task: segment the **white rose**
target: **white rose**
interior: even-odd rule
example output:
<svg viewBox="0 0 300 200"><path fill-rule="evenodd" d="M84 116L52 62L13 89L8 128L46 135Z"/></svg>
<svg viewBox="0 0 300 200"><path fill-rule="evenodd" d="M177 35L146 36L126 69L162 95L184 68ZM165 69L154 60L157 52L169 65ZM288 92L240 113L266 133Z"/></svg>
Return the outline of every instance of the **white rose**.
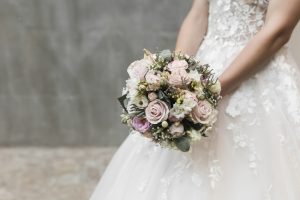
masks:
<svg viewBox="0 0 300 200"><path fill-rule="evenodd" d="M128 93L127 97L129 98L133 98L137 95L138 91L137 89L138 89L139 80L135 79L129 79L127 80L126 81L126 86Z"/></svg>
<svg viewBox="0 0 300 200"><path fill-rule="evenodd" d="M148 60L144 59L136 61L132 63L131 63L127 70L128 73L131 79L135 79L142 80L146 77L145 76L149 69L149 67L151 64L152 63Z"/></svg>

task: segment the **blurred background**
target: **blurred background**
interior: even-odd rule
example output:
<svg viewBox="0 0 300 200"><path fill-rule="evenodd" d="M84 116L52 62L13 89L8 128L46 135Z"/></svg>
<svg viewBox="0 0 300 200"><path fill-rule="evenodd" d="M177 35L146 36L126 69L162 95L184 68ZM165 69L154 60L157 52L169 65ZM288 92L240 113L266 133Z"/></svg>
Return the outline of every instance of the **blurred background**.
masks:
<svg viewBox="0 0 300 200"><path fill-rule="evenodd" d="M154 49L174 48L178 29L188 10L192 1L171 0L47 0L0 0L0 164L0 200L51 200L71 200L88 199L113 153L128 134L128 129L119 122L120 107L117 100L127 75L126 68L130 62L141 57L143 48ZM300 63L300 27L298 27L290 43L291 48L298 63Z"/></svg>

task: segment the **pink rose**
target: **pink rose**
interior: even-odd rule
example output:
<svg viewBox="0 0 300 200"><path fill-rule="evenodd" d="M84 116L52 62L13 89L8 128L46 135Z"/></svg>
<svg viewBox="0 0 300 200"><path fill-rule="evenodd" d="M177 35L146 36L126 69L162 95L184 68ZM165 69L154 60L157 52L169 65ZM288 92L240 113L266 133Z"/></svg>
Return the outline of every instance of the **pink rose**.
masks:
<svg viewBox="0 0 300 200"><path fill-rule="evenodd" d="M209 102L207 101L199 101L197 105L192 109L191 116L194 122L199 123L206 124L213 123L216 115L216 113Z"/></svg>
<svg viewBox="0 0 300 200"><path fill-rule="evenodd" d="M190 91L186 90L184 90L185 93L184 98L188 100L191 100L197 103L198 102L197 95L194 93Z"/></svg>
<svg viewBox="0 0 300 200"><path fill-rule="evenodd" d="M131 64L130 65L127 70L128 74L129 74L130 78L135 79L142 80L146 77L145 76L149 69L149 67L151 64L151 62L149 60L143 59L141 60L136 61Z"/></svg>
<svg viewBox="0 0 300 200"><path fill-rule="evenodd" d="M174 138L176 138L180 137L184 135L184 126L180 123L177 122L177 123L172 124L169 129L170 132Z"/></svg>
<svg viewBox="0 0 300 200"><path fill-rule="evenodd" d="M145 78L146 78L146 82L149 84L148 87L149 90L157 90L155 89L159 88L161 80L161 78L160 74L158 74L153 70L149 70L146 75Z"/></svg>
<svg viewBox="0 0 300 200"><path fill-rule="evenodd" d="M153 70L149 70L146 75L145 77L147 82L148 83L150 84L154 84L158 83L161 79L160 74L158 74Z"/></svg>
<svg viewBox="0 0 300 200"><path fill-rule="evenodd" d="M171 73L168 77L168 83L171 85L179 87L183 85L185 83L189 83L190 81L190 77L189 77L187 72L183 69L181 70L175 71L171 72Z"/></svg>
<svg viewBox="0 0 300 200"><path fill-rule="evenodd" d="M135 117L132 119L132 123L131 121L133 128L137 131L138 131L142 133L145 133L148 129L149 131L149 129L151 125L147 120L147 119L139 117Z"/></svg>
<svg viewBox="0 0 300 200"><path fill-rule="evenodd" d="M169 112L169 109L166 103L161 100L157 99L151 102L150 102L145 110L146 117L149 122L153 124L157 124L165 120L167 120Z"/></svg>
<svg viewBox="0 0 300 200"><path fill-rule="evenodd" d="M173 72L181 70L186 70L188 67L188 63L184 60L174 60L174 61L168 64L167 67L171 72Z"/></svg>
<svg viewBox="0 0 300 200"><path fill-rule="evenodd" d="M154 92L152 92L148 94L148 98L151 102L152 101L158 98L158 95Z"/></svg>

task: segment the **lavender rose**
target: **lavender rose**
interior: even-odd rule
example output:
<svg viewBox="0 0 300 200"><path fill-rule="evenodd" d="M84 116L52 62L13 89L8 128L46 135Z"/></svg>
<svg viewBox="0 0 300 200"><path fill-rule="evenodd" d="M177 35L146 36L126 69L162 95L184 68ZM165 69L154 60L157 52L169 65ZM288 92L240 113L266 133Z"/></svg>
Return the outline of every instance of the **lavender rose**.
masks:
<svg viewBox="0 0 300 200"><path fill-rule="evenodd" d="M144 133L149 130L149 129L151 125L147 120L147 119L139 117L134 117L132 120L132 126L135 130L140 132L143 133Z"/></svg>
<svg viewBox="0 0 300 200"><path fill-rule="evenodd" d="M147 108L145 110L146 117L149 122L153 124L157 124L165 120L167 120L169 112L169 109L166 103L158 99L156 99L148 104Z"/></svg>
<svg viewBox="0 0 300 200"><path fill-rule="evenodd" d="M199 101L197 105L192 109L191 116L194 122L199 123L205 124L209 124L214 123L216 115L216 111L214 110L209 102L204 100L205 101Z"/></svg>

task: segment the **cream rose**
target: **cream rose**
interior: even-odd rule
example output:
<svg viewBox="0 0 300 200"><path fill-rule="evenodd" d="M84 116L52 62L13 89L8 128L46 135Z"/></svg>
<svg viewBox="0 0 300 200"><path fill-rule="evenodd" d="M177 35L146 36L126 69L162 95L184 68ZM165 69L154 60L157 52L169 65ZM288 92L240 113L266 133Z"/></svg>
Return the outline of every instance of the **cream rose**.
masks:
<svg viewBox="0 0 300 200"><path fill-rule="evenodd" d="M169 111L169 109L166 103L158 99L156 99L148 104L147 108L145 110L146 117L148 121L152 124L157 124L168 119Z"/></svg>
<svg viewBox="0 0 300 200"><path fill-rule="evenodd" d="M128 74L129 74L130 78L135 79L142 80L146 77L145 76L149 69L149 67L151 64L152 63L148 60L144 59L136 61L132 63L131 63L127 70Z"/></svg>
<svg viewBox="0 0 300 200"><path fill-rule="evenodd" d="M199 101L197 105L192 109L191 116L194 122L199 123L205 124L209 124L214 123L216 115L216 111L213 108L209 102L204 100L205 101Z"/></svg>

